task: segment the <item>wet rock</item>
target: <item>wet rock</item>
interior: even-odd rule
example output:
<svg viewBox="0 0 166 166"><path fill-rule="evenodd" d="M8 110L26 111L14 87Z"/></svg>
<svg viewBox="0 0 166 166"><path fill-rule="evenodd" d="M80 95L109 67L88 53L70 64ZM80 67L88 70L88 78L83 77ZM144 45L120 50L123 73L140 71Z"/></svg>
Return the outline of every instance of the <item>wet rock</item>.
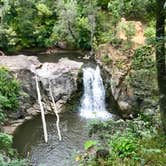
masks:
<svg viewBox="0 0 166 166"><path fill-rule="evenodd" d="M31 108L27 109L26 113L27 111L28 115L30 115L34 116L39 114L40 113L40 109L37 109L39 110L32 108L34 107L29 107Z"/></svg>
<svg viewBox="0 0 166 166"><path fill-rule="evenodd" d="M63 49L67 49L68 47L67 43L65 42L58 42L54 45L57 47Z"/></svg>
<svg viewBox="0 0 166 166"><path fill-rule="evenodd" d="M11 135L14 134L14 133L18 127L19 126L25 122L25 119L20 119L12 121L9 123L9 124L2 127L2 130L4 133L11 134Z"/></svg>
<svg viewBox="0 0 166 166"><path fill-rule="evenodd" d="M0 56L5 56L5 53L4 52L0 50Z"/></svg>
<svg viewBox="0 0 166 166"><path fill-rule="evenodd" d="M8 126L3 126L2 130L3 132L11 135L14 134L15 130L16 130L17 126L13 126L12 125ZM20 125L20 124L19 123L19 125Z"/></svg>
<svg viewBox="0 0 166 166"><path fill-rule="evenodd" d="M8 68L17 75L17 72L20 71L24 70L31 71L31 68L33 64L36 68L40 66L42 64L38 61L37 57L33 56L17 55L19 56L4 56L0 58L0 65L5 66Z"/></svg>
<svg viewBox="0 0 166 166"><path fill-rule="evenodd" d="M25 113L22 111L16 111L18 112L13 112L9 114L8 113L8 117L14 120L19 119L24 119L25 117Z"/></svg>
<svg viewBox="0 0 166 166"><path fill-rule="evenodd" d="M113 110L113 112L119 114L117 115L121 116L121 114L125 114L125 111L127 111L126 114L128 114L128 110L130 109L126 108L130 105L132 108L132 104L135 99L134 100L134 96L131 86L129 89L126 83L127 77L129 74L132 68L131 67L131 60L133 56L133 52L130 52L130 54L126 53L115 48L110 44L104 44L99 47L98 53L97 51L96 55L96 59L102 70L104 81L105 79L106 97L108 110ZM127 103L129 103L124 106L123 102L120 107L119 102L122 102L120 101ZM106 64L105 59L103 58L107 57L107 61L108 61L112 62ZM128 105L127 107L125 106Z"/></svg>

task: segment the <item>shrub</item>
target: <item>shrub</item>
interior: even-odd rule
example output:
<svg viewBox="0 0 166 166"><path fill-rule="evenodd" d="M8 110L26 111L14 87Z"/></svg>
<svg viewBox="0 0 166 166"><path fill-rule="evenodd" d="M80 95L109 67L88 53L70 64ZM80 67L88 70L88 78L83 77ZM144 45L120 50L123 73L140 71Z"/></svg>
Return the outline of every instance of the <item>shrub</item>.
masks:
<svg viewBox="0 0 166 166"><path fill-rule="evenodd" d="M132 22L126 23L128 24L121 22L119 26L120 31L124 32L126 39L127 39L125 43L124 42L124 47L125 49L129 49L132 48L132 39L134 36L136 32L136 30L134 24Z"/></svg>
<svg viewBox="0 0 166 166"><path fill-rule="evenodd" d="M145 37L150 38L156 37L155 36L155 28L153 27L147 27L145 30L144 35L145 33Z"/></svg>
<svg viewBox="0 0 166 166"><path fill-rule="evenodd" d="M9 151L12 147L12 136L4 133L0 133L0 149L5 151Z"/></svg>
<svg viewBox="0 0 166 166"><path fill-rule="evenodd" d="M77 18L77 28L76 28L78 32L78 47L86 50L90 50L91 48L91 44L93 44L89 42L91 42L91 36L90 27L91 29L89 21L87 17L83 17L79 18L81 17Z"/></svg>
<svg viewBox="0 0 166 166"><path fill-rule="evenodd" d="M118 121L113 120L102 122L96 121L90 124L91 128L90 134L97 139L97 143L95 146L96 149L101 149L101 146L108 149L110 148L110 154L108 159L101 160L104 166L110 166L110 165L114 166L129 165L133 166L142 164L159 166L164 165L165 161L166 147L165 136L157 129L160 127L159 114L155 113L157 114L151 115L147 115L148 119L144 117L140 116L132 120L116 120ZM101 163L99 164L96 159L96 154L90 155L86 152L86 159L83 154L79 162L83 163L83 165L91 166L95 166L102 165ZM98 140L97 137L95 137L98 136ZM93 140L90 141L93 142Z"/></svg>
<svg viewBox="0 0 166 166"><path fill-rule="evenodd" d="M8 99L5 97L1 95L0 96L0 124L2 124L4 122L5 118L5 114L3 113L2 106L3 105L8 102Z"/></svg>
<svg viewBox="0 0 166 166"><path fill-rule="evenodd" d="M9 71L6 68L2 67L0 67L0 105L2 109L6 109L15 110L18 108L19 104L18 100L20 89L20 85L18 81L10 74L9 75Z"/></svg>
<svg viewBox="0 0 166 166"><path fill-rule="evenodd" d="M12 137L13 136L4 133L0 133L0 166L27 166L27 162L26 160L22 160L17 158L17 154L15 150L12 147L13 142Z"/></svg>
<svg viewBox="0 0 166 166"><path fill-rule="evenodd" d="M135 49L134 57L132 61L132 68L135 70L148 69L151 73L152 69L154 72L155 67L155 63L154 58L152 55L153 55L153 51L154 51L152 47L147 45L146 45L142 47L141 47L136 50Z"/></svg>
<svg viewBox="0 0 166 166"><path fill-rule="evenodd" d="M134 95L138 100L138 106L137 110L143 104L147 107L149 108L154 105L153 103L157 104L157 95L158 97L156 74L155 60L153 52L154 51L153 47L146 45L142 47L141 47L136 50L132 60L132 69L129 75L125 81L129 86L130 87L132 87ZM150 79L150 83L149 81Z"/></svg>
<svg viewBox="0 0 166 166"><path fill-rule="evenodd" d="M116 153L119 157L128 157L133 156L135 155L138 148L136 147L138 146L136 141L137 139L132 135L134 134L129 133L125 133L127 134L124 134L120 136L118 134L114 136L112 140L110 141L110 145L112 149L112 151Z"/></svg>

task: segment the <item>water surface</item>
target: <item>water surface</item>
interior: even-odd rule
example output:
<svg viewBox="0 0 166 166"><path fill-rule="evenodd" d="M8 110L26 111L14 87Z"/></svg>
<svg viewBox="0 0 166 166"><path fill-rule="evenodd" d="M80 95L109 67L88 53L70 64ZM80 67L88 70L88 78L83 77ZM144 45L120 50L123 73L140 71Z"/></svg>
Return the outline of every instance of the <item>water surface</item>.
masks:
<svg viewBox="0 0 166 166"><path fill-rule="evenodd" d="M88 138L88 133L87 122L86 120L81 118L77 113L65 112L67 113L62 114L60 120L61 118L60 129L61 127L62 136L63 140L59 142L56 127L56 118L54 115L50 115L46 117L47 126L48 130L48 143L44 143L43 133L41 120L40 116L38 116L34 119L30 120L26 122L21 126L19 127L14 136L14 147L17 148L18 152L23 155L28 157L30 160L32 165L35 166L39 166L39 164L41 164L45 166L72 166L77 165L74 160L74 155L75 155L77 151L83 150L83 143L90 138Z"/></svg>

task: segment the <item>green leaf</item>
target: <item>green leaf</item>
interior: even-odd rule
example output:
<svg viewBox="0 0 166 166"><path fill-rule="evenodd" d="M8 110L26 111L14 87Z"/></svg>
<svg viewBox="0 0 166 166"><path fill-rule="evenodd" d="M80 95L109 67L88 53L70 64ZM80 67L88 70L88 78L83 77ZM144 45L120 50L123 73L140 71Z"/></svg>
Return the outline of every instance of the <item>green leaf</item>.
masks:
<svg viewBox="0 0 166 166"><path fill-rule="evenodd" d="M97 141L91 140L89 140L85 142L84 145L84 149L87 150L92 147L96 145L97 145Z"/></svg>

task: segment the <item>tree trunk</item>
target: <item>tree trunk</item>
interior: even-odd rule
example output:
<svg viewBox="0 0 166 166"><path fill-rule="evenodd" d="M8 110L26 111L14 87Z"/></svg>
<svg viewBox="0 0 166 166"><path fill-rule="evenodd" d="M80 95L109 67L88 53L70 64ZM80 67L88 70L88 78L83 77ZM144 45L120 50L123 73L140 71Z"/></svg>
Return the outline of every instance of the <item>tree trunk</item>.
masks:
<svg viewBox="0 0 166 166"><path fill-rule="evenodd" d="M157 9L156 12L156 43L157 41L156 48L156 56L157 74L158 83L159 93L159 98L160 108L161 118L163 126L165 132L166 134L166 71L165 46L165 40L164 42L165 33L164 28L165 30L165 17L164 6L165 0L156 0Z"/></svg>

